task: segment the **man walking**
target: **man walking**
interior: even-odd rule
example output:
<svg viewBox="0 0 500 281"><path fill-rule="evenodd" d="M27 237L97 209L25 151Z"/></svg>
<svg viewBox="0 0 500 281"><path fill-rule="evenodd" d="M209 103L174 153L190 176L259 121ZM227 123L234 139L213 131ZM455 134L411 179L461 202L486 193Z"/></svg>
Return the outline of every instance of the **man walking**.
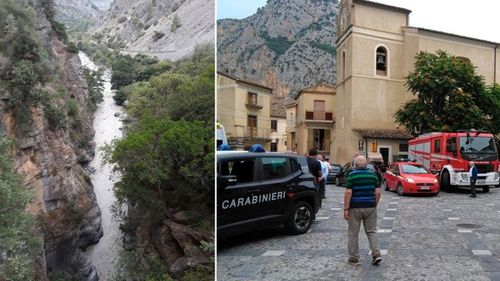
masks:
<svg viewBox="0 0 500 281"><path fill-rule="evenodd" d="M355 169L348 175L346 190L344 196L344 217L348 222L348 248L349 256L348 263L352 265L359 265L359 250L358 239L361 221L363 223L364 229L367 236L372 255L372 265L378 265L381 261L381 254L378 247L377 234L377 212L376 208L381 196L380 187L380 183L376 175L367 168L367 159L363 156L357 156L354 161L355 163Z"/></svg>
<svg viewBox="0 0 500 281"><path fill-rule="evenodd" d="M476 198L476 193L475 186L477 179L478 172L477 167L476 167L474 162L472 161L468 164L471 166L469 170L469 174L470 182L471 193L469 196L469 197L474 198Z"/></svg>

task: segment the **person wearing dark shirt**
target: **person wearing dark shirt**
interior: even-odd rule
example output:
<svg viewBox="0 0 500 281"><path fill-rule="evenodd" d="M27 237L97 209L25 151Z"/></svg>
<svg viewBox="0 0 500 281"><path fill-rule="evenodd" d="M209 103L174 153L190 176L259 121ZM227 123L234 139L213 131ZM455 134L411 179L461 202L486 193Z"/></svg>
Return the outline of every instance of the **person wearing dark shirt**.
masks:
<svg viewBox="0 0 500 281"><path fill-rule="evenodd" d="M361 222L364 227L372 254L372 264L377 265L381 262L381 254L378 247L377 234L377 212L376 208L381 196L380 187L380 182L376 174L367 168L367 159L363 156L359 156L355 158L355 169L347 176L347 185L344 197L344 217L348 222L348 248L349 256L348 263L352 265L359 265L359 250L358 239Z"/></svg>
<svg viewBox="0 0 500 281"><path fill-rule="evenodd" d="M319 191L319 185L322 175L322 169L320 161L317 160L316 157L318 153L317 149L310 149L309 152L309 156L307 157L307 161L309 169L309 172L313 175L314 179L314 184L316 188L317 191ZM319 202L320 209L322 204L322 199L320 199L320 204Z"/></svg>
<svg viewBox="0 0 500 281"><path fill-rule="evenodd" d="M316 158L318 151L315 149L311 149L309 152L309 157L308 155L307 161L310 173L314 176L314 181L316 186L318 184L322 176L322 173L321 164Z"/></svg>
<svg viewBox="0 0 500 281"><path fill-rule="evenodd" d="M478 172L477 168L472 160L469 164L471 167L469 170L469 175L471 186L471 193L469 196L469 197L474 198L476 197L476 193L475 186L477 180Z"/></svg>

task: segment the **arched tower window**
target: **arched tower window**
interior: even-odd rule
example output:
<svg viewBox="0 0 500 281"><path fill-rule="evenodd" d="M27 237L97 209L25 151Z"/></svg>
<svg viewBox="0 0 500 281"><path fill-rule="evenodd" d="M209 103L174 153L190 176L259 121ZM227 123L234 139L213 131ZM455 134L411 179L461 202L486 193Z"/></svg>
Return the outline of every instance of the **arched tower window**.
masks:
<svg viewBox="0 0 500 281"><path fill-rule="evenodd" d="M385 47L379 46L381 47L377 47L376 52L375 60L376 70L376 74L382 76L387 76L388 64L388 55L387 50Z"/></svg>

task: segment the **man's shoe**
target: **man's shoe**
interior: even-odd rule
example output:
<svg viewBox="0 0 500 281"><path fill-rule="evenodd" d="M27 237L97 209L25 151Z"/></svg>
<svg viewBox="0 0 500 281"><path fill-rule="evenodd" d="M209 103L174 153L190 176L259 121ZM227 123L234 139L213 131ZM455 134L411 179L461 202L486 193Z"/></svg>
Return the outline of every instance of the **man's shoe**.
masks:
<svg viewBox="0 0 500 281"><path fill-rule="evenodd" d="M476 198L476 195L469 195L470 198Z"/></svg>
<svg viewBox="0 0 500 281"><path fill-rule="evenodd" d="M349 258L348 260L348 264L356 266L358 266L360 263L358 258Z"/></svg>
<svg viewBox="0 0 500 281"><path fill-rule="evenodd" d="M374 265L379 265L382 260L381 256L379 255L375 255L377 256L373 256L372 263Z"/></svg>

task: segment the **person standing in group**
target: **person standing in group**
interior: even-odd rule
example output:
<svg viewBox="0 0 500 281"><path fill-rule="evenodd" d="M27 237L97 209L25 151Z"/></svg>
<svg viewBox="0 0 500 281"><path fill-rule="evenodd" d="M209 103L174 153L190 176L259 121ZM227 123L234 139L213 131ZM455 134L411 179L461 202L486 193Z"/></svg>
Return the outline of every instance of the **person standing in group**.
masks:
<svg viewBox="0 0 500 281"><path fill-rule="evenodd" d="M316 187L316 189L318 192L320 187L319 185L322 175L322 167L320 161L317 160L316 157L318 153L317 149L310 149L309 152L309 157L307 157L307 161L309 169L309 171L314 177L314 183ZM320 208L321 206L321 198L320 200Z"/></svg>
<svg viewBox="0 0 500 281"><path fill-rule="evenodd" d="M321 166L322 175L320 179L319 186L320 194L322 199L326 199L325 193L326 189L326 182L329 171L327 163L324 161L323 160L323 156L319 154L316 157L319 162L320 162Z"/></svg>
<svg viewBox="0 0 500 281"><path fill-rule="evenodd" d="M468 164L471 166L469 170L470 185L471 193L469 196L469 197L474 198L476 198L476 192L475 187L477 179L478 173L477 167L476 167L474 162L472 161Z"/></svg>
<svg viewBox="0 0 500 281"><path fill-rule="evenodd" d="M358 151L356 151L353 156L352 161L351 163L354 168L355 165L355 159L359 156L361 156L361 153Z"/></svg>
<svg viewBox="0 0 500 281"><path fill-rule="evenodd" d="M380 251L378 247L377 234L377 212L376 208L381 196L380 187L380 183L376 174L367 168L367 159L363 156L357 156L355 159L355 169L348 175L346 191L344 195L344 217L348 222L348 250L349 254L348 263L352 265L359 265L359 250L358 239L361 221L363 223L364 229L367 236L372 255L372 265L378 265L382 260Z"/></svg>
<svg viewBox="0 0 500 281"><path fill-rule="evenodd" d="M325 161L325 163L326 163L328 167L328 171L332 170L331 169L331 165L330 160L328 157L324 157Z"/></svg>

